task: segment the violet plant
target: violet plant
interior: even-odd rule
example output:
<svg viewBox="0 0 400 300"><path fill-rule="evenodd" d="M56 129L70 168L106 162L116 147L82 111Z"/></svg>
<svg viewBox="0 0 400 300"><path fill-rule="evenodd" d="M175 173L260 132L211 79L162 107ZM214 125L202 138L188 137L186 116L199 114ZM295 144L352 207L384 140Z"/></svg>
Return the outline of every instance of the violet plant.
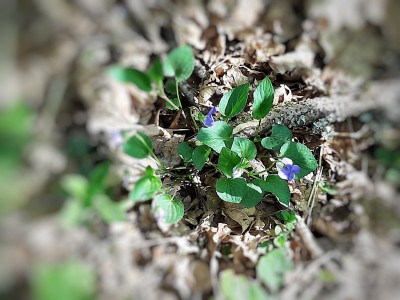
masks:
<svg viewBox="0 0 400 300"><path fill-rule="evenodd" d="M184 142L179 145L177 150L189 170L193 170L194 175L201 175L203 168L219 176L214 187L217 194L223 201L240 204L244 207L249 208L258 205L268 193L275 195L277 199L283 206L288 207L291 199L289 184L294 185L296 181L314 171L318 165L310 149L302 143L292 141L293 134L286 126L279 124L273 125L269 136L262 139L258 137L254 140L233 135L233 128L230 124L231 120L243 111L246 106L250 87L250 83L245 83L229 91L221 98L218 107L211 107L206 115L199 114L196 118L202 122L204 126L198 130L196 141ZM168 223L178 222L184 216L184 206L181 200L168 193L168 188L163 186L161 179L161 174L170 172L161 163L154 154L151 139L142 132L139 132L124 142L123 149L126 154L136 158L153 157L159 165L159 170L147 168L143 177L137 181L130 194L130 199L134 201L144 201L153 199L153 210ZM192 51L189 47L181 47L172 51L162 65L159 59L148 71L146 76L141 75L142 81L138 81L136 77L131 79L139 87L146 83L153 81L160 97L167 98L167 108L172 109L181 108L181 103L179 98L178 83L190 78L194 65L194 59ZM260 123L269 113L273 105L274 91L270 78L265 77L257 86L253 94L253 106L251 112L252 117ZM164 76L174 77L176 98L169 99L164 93ZM126 70L114 69L114 77L124 81L127 76L115 76L126 73ZM254 170L253 165L264 166L263 170ZM171 83L167 89L171 91ZM144 86L149 89L148 85Z"/></svg>
<svg viewBox="0 0 400 300"><path fill-rule="evenodd" d="M215 169L214 173L221 174L215 185L216 194L225 202L238 203L247 208L253 207L260 203L267 193L272 193L282 205L289 207L290 193L289 184L294 185L296 180L300 179L315 170L318 164L309 148L303 144L292 141L293 134L286 126L279 124L273 125L270 136L263 138L260 143L249 139L233 135L233 127L229 124L230 120L242 112L246 106L250 85L246 83L238 86L225 94L220 101L218 108L212 107L209 112L204 118L204 127L199 130L196 143L183 143L177 150L187 164L193 163L200 173L205 166ZM267 77L262 80L253 93L254 104L251 113L254 119L261 121L270 112L273 103L274 91L271 81ZM268 152L269 161L259 155L260 151ZM263 170L254 170L252 165L265 165ZM215 120L214 115L217 110L221 113L221 120ZM200 150L203 155L197 155Z"/></svg>

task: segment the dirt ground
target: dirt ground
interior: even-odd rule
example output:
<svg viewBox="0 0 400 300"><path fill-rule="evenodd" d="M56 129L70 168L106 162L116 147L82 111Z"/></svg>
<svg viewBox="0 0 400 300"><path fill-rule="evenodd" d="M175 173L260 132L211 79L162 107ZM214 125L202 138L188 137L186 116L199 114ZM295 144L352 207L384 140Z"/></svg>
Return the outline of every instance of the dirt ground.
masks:
<svg viewBox="0 0 400 300"><path fill-rule="evenodd" d="M229 296L223 287L222 272L230 269L258 285L257 262L269 251L261 245L277 237L276 226L283 225L274 215L282 209L271 196L255 208L245 209L218 200L210 187L213 179L205 176L197 188L171 177L163 178L163 183L171 185L185 205L185 215L179 223L171 225L162 224L151 214L151 202L135 203L128 202L125 209L127 221L108 224L94 215L85 225L66 228L60 221L60 213L67 197L59 186L65 174L88 174L103 161L111 160L111 180L113 200L123 202L146 166L153 163L148 159L137 160L123 153L115 134L122 131L131 134L141 130L151 137L156 155L170 167L183 166L176 149L179 143L192 138L196 132L185 112L194 109L206 113L229 90L244 82L249 82L252 88L267 75L275 87L274 110L263 120L260 134L265 136L274 124L285 124L293 131L295 139L304 143L312 150L319 164L316 171L291 190L291 207L297 214L296 228L288 233L284 246L294 267L284 274L282 287L277 291L266 290L270 299L399 299L400 289L400 2L393 0L291 0L287 1L237 0L191 1L171 0L51 0L21 1L0 4L1 71L2 87L0 91L0 135L2 139L0 169L0 299L31 299L36 265L43 263L57 264L70 259L78 260L93 272L95 295L89 299L266 299L252 293ZM179 86L183 109L183 114L169 109L156 93L146 93L134 86L113 81L106 73L108 67L115 64L145 70L157 56L164 57L172 49L181 45L191 45L195 58L195 68L190 78ZM236 127L243 137L254 137L254 125L246 118L246 108ZM20 104L25 108L18 110L7 110Z"/></svg>

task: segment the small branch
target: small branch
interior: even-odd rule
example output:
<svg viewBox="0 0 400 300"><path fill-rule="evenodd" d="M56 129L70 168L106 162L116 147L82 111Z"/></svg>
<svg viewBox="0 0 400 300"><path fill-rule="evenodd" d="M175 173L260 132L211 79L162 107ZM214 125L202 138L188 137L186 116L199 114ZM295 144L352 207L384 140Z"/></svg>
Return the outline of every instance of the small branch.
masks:
<svg viewBox="0 0 400 300"><path fill-rule="evenodd" d="M315 258L320 256L325 252L320 247L316 241L312 233L305 223L304 219L297 215L296 233L298 234L304 243L305 246L310 253L312 258Z"/></svg>

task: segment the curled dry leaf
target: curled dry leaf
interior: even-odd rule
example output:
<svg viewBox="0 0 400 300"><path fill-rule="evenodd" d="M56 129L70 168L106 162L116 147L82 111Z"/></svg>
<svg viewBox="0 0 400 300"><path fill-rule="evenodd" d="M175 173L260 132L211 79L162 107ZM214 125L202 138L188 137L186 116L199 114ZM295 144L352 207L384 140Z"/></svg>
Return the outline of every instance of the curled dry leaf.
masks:
<svg viewBox="0 0 400 300"><path fill-rule="evenodd" d="M273 104L273 105L277 105L277 104L282 102L284 103L292 100L292 93L290 89L287 85L282 84L276 89L275 90Z"/></svg>
<svg viewBox="0 0 400 300"><path fill-rule="evenodd" d="M238 67L232 67L232 68L228 70L226 74L223 76L223 80L227 88L231 89L240 85L248 82L248 78L244 75Z"/></svg>

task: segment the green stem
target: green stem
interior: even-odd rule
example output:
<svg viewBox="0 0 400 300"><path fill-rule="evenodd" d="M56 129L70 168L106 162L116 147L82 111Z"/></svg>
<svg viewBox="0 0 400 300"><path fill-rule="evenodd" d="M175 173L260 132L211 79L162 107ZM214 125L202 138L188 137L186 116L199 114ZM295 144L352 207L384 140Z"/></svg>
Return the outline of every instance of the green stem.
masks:
<svg viewBox="0 0 400 300"><path fill-rule="evenodd" d="M182 108L181 102L179 94L179 87L178 82L175 77L175 83L176 93L180 108Z"/></svg>
<svg viewBox="0 0 400 300"><path fill-rule="evenodd" d="M156 162L162 170L166 169L164 165L163 164L154 153L152 150L150 153L151 156Z"/></svg>
<svg viewBox="0 0 400 300"><path fill-rule="evenodd" d="M257 139L259 135L261 126L261 119L260 119L256 128L256 132L255 139Z"/></svg>
<svg viewBox="0 0 400 300"><path fill-rule="evenodd" d="M176 93L179 105L182 112L183 117L186 119L186 116L182 108L182 106L179 94L179 87L178 82L175 77L175 81Z"/></svg>
<svg viewBox="0 0 400 300"><path fill-rule="evenodd" d="M139 140L148 150L150 155L156 162L159 166L160 168L165 169L165 167L162 163L154 153L152 148L148 146L148 145L144 139L139 135L136 135Z"/></svg>
<svg viewBox="0 0 400 300"><path fill-rule="evenodd" d="M277 163L275 162L272 164L267 168L262 171L258 172L250 172L249 175L252 176L256 176L261 174L267 172L272 169L272 167Z"/></svg>
<svg viewBox="0 0 400 300"><path fill-rule="evenodd" d="M174 109L179 110L180 108L173 103L167 96L164 91L163 88L159 91L159 96L171 105ZM179 102L180 104L180 99Z"/></svg>
<svg viewBox="0 0 400 300"><path fill-rule="evenodd" d="M196 130L199 131L200 130L198 125L197 124L197 123L193 115L191 110L189 111L194 127L195 125Z"/></svg>

